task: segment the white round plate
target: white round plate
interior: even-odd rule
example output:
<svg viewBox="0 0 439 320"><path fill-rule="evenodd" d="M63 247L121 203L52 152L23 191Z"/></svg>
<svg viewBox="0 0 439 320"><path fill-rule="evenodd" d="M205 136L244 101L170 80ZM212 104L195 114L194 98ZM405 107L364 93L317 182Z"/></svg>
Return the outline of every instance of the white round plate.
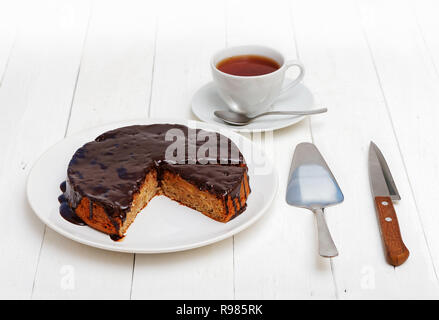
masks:
<svg viewBox="0 0 439 320"><path fill-rule="evenodd" d="M264 152L245 137L212 125L194 121L190 121L167 119L149 119L119 122L86 130L73 135L61 141L44 153L34 165L29 175L27 185L27 194L29 202L37 216L49 227L68 238L93 247L115 251L137 253L159 253L180 251L203 246L225 239L247 228L262 216L274 198L278 184L277 173ZM59 204L57 199L61 192L59 188L60 183L65 180L68 163L76 150L85 143L94 139L102 133L112 129L135 124L151 124L153 123L175 123L219 132L234 141L245 157L249 170L251 193L248 198L247 209L240 215L227 223L217 222L196 211L179 204L163 196L155 197L138 216L127 232L126 236L122 241L116 242L111 240L109 236L86 226L78 226L68 222L59 215Z"/></svg>
<svg viewBox="0 0 439 320"><path fill-rule="evenodd" d="M256 119L248 124L243 126L236 126L228 124L215 117L214 110L228 110L227 104L222 99L217 92L214 82L210 82L199 89L192 98L192 111L199 119L205 122L215 124L227 128L231 130L240 132L253 131L267 131L280 129L297 123L305 118L304 116L266 116ZM276 100L271 110L274 111L281 110L285 111L304 110L312 109L314 106L314 99L312 94L308 88L302 84L298 84L297 86L283 94ZM292 80L286 78L286 84Z"/></svg>

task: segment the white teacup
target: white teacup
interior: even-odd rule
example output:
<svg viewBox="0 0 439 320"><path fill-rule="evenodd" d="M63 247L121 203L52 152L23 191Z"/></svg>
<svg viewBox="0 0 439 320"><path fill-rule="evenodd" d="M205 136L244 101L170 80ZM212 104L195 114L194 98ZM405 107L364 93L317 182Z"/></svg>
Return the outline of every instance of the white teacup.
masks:
<svg viewBox="0 0 439 320"><path fill-rule="evenodd" d="M269 47L254 45L241 46L226 48L216 53L211 60L211 67L214 81L221 97L227 104L232 111L249 115L261 113L270 109L273 103L278 96L298 84L304 78L304 67L299 61L295 60L286 61L283 55L277 51ZM255 76L238 76L222 72L217 67L218 63L227 58L242 55L256 55L271 58L279 64L280 68L271 73ZM299 72L298 77L286 86L282 88L285 78L285 74L286 70L293 66L299 67Z"/></svg>

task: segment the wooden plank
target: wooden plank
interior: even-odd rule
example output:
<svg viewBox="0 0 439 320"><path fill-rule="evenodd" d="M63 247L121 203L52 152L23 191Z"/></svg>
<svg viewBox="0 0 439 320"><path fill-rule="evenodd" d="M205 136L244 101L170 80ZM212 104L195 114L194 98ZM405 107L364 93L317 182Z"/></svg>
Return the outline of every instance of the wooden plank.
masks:
<svg viewBox="0 0 439 320"><path fill-rule="evenodd" d="M409 5L413 12L414 16L414 21L412 21L419 29L420 36L423 43L426 48L427 58L431 58L430 70L438 76L439 70L439 40L437 37L437 31L439 28L439 22L437 18L439 11L439 2L432 0L423 0L415 1L411 0Z"/></svg>
<svg viewBox="0 0 439 320"><path fill-rule="evenodd" d="M271 208L264 218L253 227L235 236L235 286L236 298L241 299L261 298L266 299L281 299L334 298L335 293L329 260L318 258L316 232L313 216L304 210L288 206L285 201L287 178L295 146L300 142L311 141L311 134L308 120L294 126L264 135L260 141L257 134L252 137L256 144L266 144L265 149L272 157L279 174L279 190ZM227 34L228 45L261 44L273 47L283 52L287 59L297 59L294 35L291 23L288 1L275 1L268 4L264 1L229 1L227 15ZM304 84L309 84L306 76Z"/></svg>
<svg viewBox="0 0 439 320"><path fill-rule="evenodd" d="M195 91L211 79L209 65L209 59L214 52L224 47L225 43L223 7L213 8L210 2L200 0L183 1L162 1L159 17L153 87L150 113L152 117L164 117L193 118L190 109L190 100ZM232 239L228 239L218 243L202 248L179 253L156 255L136 255L134 279L132 294L132 299L228 299L233 298L233 256Z"/></svg>
<svg viewBox="0 0 439 320"><path fill-rule="evenodd" d="M428 252L417 252L412 248L412 255L423 254L428 260L433 259L434 272L430 260L427 265L413 265L412 273L405 278L401 269L397 269L398 280L408 286L417 283L412 288L416 297L426 296L435 298L439 297L437 288L439 264L439 239L437 232L439 218L431 208L431 201L436 198L439 191L437 181L439 177L439 153L437 139L434 134L439 116L437 106L439 102L439 94L437 89L439 84L439 76L437 67L438 41L430 36L433 30L427 26L435 27L430 18L426 17L425 29L419 29L423 17L415 16L412 1L390 1L383 3L377 1L369 3L360 2L360 12L365 32L375 64L388 112L392 119L393 127L404 162L403 174L407 175L409 183L407 193L414 196L416 206L406 213L410 217L417 215L423 228L414 228L411 221L405 221L401 227L412 231L407 232L407 242L428 243ZM438 12L437 4L422 2L433 12ZM423 282L423 278L429 279L429 286ZM392 23L387 22L391 15Z"/></svg>
<svg viewBox="0 0 439 320"><path fill-rule="evenodd" d="M0 164L0 201L8 206L0 214L4 227L0 237L0 253L3 262L0 267L0 298L30 298L44 231L44 226L33 213L27 202L25 191L26 179L32 164L44 150L63 137L70 107L88 15L86 1L72 1L61 3L56 1L20 2L26 9L21 11L21 22L18 36L10 56L0 89L0 106L2 113L0 120L1 149ZM8 15L9 11L3 11L1 16Z"/></svg>
<svg viewBox="0 0 439 320"><path fill-rule="evenodd" d="M150 90L154 50L155 24L155 9L139 1L96 1L92 9L92 14L84 50L67 134L71 134L82 129L110 122L147 116ZM34 298L129 299L130 295L134 255L109 252L81 245L65 238L47 229L42 249L35 285Z"/></svg>
<svg viewBox="0 0 439 320"><path fill-rule="evenodd" d="M414 11L415 21L409 20L417 25L422 43L421 45L424 65L422 72L428 75L419 85L415 93L411 90L410 109L414 109L410 116L394 115L396 129L408 133L410 132L403 127L409 125L416 127L406 127L416 130L416 134L410 136L405 134L405 142L400 142L412 187L417 200L418 208L421 214L426 235L430 247L430 251L435 265L436 277L439 273L439 256L438 252L439 244L439 238L436 231L439 221L431 207L431 197L437 198L437 180L439 172L438 165L439 155L436 138L436 120L438 116L437 106L438 100L437 88L439 79L439 40L436 33L439 28L438 14L439 10L439 2L430 0L423 0L419 1L410 1L410 8ZM392 107L391 111L398 112L396 107ZM384 86L390 84L382 82ZM415 124L411 123L415 119Z"/></svg>
<svg viewBox="0 0 439 320"><path fill-rule="evenodd" d="M398 143L392 128L392 121L386 109L386 104L374 67L374 61L370 55L368 45L358 15L358 9L354 2L341 0L331 2L314 0L305 2L294 1L291 9L300 55L308 70L307 81L330 110L326 118L316 117L311 120L314 140L329 164L342 188L345 196L345 203L327 210L327 219L340 253L339 257L332 260L338 297L342 299L355 298L411 298L431 297L437 294L437 284L426 244L422 236L422 228L398 147ZM409 260L403 265L395 269L385 262L377 220L370 191L367 164L368 147L371 140L375 141L385 154L403 199L396 207L404 239L411 253ZM374 10L374 14L369 16L369 23L376 28L374 35L378 37L391 28L397 12L393 9L400 6L395 4L391 10L382 15L382 24L377 25L376 16L379 10ZM382 38L380 45L386 49L386 65L391 65L394 58L403 47L388 37ZM364 6L378 8L383 2L365 2ZM405 61L404 69L411 62ZM394 69L395 76L399 73Z"/></svg>
<svg viewBox="0 0 439 320"><path fill-rule="evenodd" d="M18 21L20 18L19 11L17 7L17 1L5 1L0 2L0 68L0 87L8 63L10 54L16 37Z"/></svg>

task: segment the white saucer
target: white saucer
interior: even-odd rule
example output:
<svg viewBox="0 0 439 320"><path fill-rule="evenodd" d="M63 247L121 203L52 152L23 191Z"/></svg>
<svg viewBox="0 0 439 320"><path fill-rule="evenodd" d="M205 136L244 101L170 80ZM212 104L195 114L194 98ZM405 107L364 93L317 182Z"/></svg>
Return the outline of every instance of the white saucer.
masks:
<svg viewBox="0 0 439 320"><path fill-rule="evenodd" d="M199 119L205 122L218 125L236 131L267 131L280 129L297 123L305 118L304 116L267 116L256 119L248 124L243 126L235 126L227 124L214 116L214 110L227 110L228 108L226 104L218 94L214 82L210 82L199 89L192 98L192 111ZM271 110L286 110L288 111L313 109L314 105L314 99L312 94L308 88L302 84L298 84L294 88L283 94L275 101L274 106ZM287 83L292 80L286 79Z"/></svg>

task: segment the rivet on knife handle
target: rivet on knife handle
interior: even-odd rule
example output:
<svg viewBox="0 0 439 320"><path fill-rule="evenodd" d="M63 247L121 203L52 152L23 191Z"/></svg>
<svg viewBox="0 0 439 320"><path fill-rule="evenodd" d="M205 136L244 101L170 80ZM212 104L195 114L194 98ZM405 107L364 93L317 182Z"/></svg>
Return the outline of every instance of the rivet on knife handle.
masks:
<svg viewBox="0 0 439 320"><path fill-rule="evenodd" d="M391 198L387 197L378 196L374 199L378 214L382 236L386 251L389 263L394 266L398 266L404 263L409 258L409 252L402 239L398 222Z"/></svg>

